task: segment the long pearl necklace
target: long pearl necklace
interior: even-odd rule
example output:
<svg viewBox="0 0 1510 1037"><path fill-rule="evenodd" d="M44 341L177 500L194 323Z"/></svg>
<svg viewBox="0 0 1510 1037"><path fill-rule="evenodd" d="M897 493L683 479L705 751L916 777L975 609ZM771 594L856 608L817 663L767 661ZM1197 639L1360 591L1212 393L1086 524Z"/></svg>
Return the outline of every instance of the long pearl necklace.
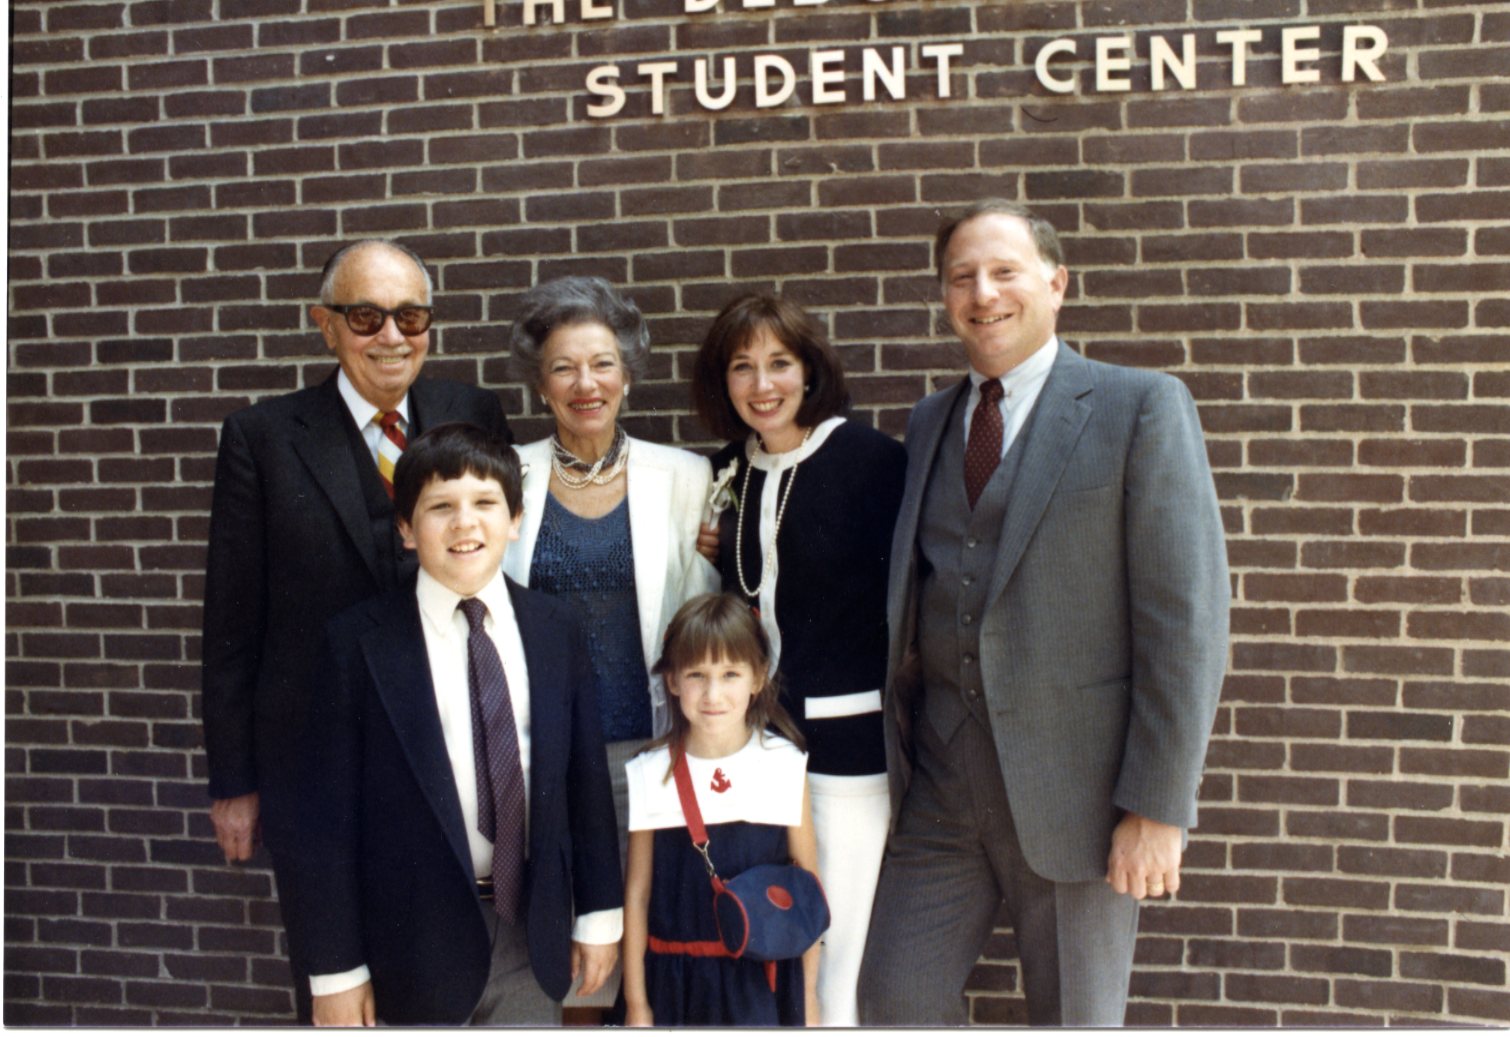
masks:
<svg viewBox="0 0 1510 1037"><path fill-rule="evenodd" d="M609 450L590 466L567 449L556 434L552 434L552 470L559 481L568 488L579 489L592 484L605 485L613 481L623 470L628 461L629 445L624 430L620 427L615 429L615 438ZM584 474L576 475L574 469L581 469Z"/></svg>
<svg viewBox="0 0 1510 1037"><path fill-rule="evenodd" d="M770 546L762 562L759 582L753 590L747 584L743 570L742 533L743 521L747 508L747 498L753 464L747 464L737 512L735 553L737 577L742 591L748 597L757 599L764 588L767 575L771 570L782 520L790 498L797 468L801 460L793 464L777 510ZM813 433L813 429L809 427L798 449L805 445ZM775 478L780 479L780 472L775 472Z"/></svg>

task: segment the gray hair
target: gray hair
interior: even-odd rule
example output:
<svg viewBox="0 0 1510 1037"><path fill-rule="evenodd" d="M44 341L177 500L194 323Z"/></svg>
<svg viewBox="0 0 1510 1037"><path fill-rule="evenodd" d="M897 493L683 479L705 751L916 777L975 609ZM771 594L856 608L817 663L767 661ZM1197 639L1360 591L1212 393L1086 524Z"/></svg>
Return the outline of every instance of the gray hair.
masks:
<svg viewBox="0 0 1510 1037"><path fill-rule="evenodd" d="M961 212L949 216L939 227L935 241L935 260L938 277L943 281L945 253L955 231L963 224L977 217L994 214L1022 219L1027 225L1043 265L1051 271L1065 264L1063 250L1053 225L1022 203L999 198L982 198Z"/></svg>
<svg viewBox="0 0 1510 1037"><path fill-rule="evenodd" d="M382 248L396 252L410 259L423 275L427 302L433 302L433 281L424 261L414 250L397 242L384 239L369 238L356 241L341 247L331 254L322 268L320 292L319 296L322 306L335 304L334 286L340 269L346 261L362 251L373 248Z"/></svg>
<svg viewBox="0 0 1510 1037"><path fill-rule="evenodd" d="M596 323L607 327L616 337L623 363L634 382L643 375L649 348L649 332L639 308L631 301L623 299L605 279L598 277L566 276L538 284L520 297L516 319L510 329L508 369L512 379L537 388L541 382L541 361L545 342L556 328L579 323Z"/></svg>

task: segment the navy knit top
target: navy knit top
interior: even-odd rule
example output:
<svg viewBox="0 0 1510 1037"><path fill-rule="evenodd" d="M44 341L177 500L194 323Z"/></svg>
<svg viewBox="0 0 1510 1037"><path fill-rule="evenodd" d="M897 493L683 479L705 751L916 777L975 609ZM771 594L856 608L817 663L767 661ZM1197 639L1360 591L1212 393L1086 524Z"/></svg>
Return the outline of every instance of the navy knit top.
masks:
<svg viewBox="0 0 1510 1037"><path fill-rule="evenodd" d="M810 772L844 775L874 774L886 770L880 712L813 720L806 718L807 699L882 689L887 659L886 593L892 534L903 494L906 458L904 447L887 435L853 421L845 421L799 466L776 541L779 573L775 596L781 651L778 666L783 701L808 741ZM730 488L737 502L748 473L750 481L745 497L750 513L743 528L744 578L752 588L759 582L763 560L758 529L759 502L767 472L747 467L744 442L728 444L712 461L716 474L737 458L741 464ZM736 507L729 507L720 516L719 568L725 591L741 594L736 568ZM792 472L780 473L782 492Z"/></svg>
<svg viewBox="0 0 1510 1037"><path fill-rule="evenodd" d="M530 571L530 587L557 597L578 611L586 633L589 662L595 680L605 742L652 738L652 715L647 672L642 651L627 497L610 513L594 520L577 516L548 493Z"/></svg>

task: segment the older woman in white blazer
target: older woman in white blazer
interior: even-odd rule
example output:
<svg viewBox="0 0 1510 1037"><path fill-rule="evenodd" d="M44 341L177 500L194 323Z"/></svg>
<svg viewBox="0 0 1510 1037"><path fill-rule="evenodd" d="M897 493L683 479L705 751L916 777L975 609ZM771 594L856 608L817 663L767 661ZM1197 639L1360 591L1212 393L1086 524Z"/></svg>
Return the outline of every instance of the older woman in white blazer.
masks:
<svg viewBox="0 0 1510 1037"><path fill-rule="evenodd" d="M649 334L639 309L600 278L572 276L544 282L523 295L509 338L511 376L531 388L556 420L553 436L517 448L525 466L520 542L507 552L503 571L517 582L566 599L583 614L615 790L622 844L626 815L623 762L647 741L669 729L669 714L663 684L650 676L668 622L684 600L720 586L715 568L695 550L712 468L697 454L627 436L617 420L648 355Z"/></svg>

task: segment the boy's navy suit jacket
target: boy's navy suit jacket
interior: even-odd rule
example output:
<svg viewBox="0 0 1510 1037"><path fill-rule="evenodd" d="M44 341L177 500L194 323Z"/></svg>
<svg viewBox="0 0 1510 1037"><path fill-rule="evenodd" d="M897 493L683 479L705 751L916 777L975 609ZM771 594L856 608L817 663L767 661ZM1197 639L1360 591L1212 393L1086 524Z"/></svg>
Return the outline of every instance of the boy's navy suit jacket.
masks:
<svg viewBox="0 0 1510 1037"><path fill-rule="evenodd" d="M371 971L379 1020L399 1024L464 1023L480 1000L492 955L484 915L494 907L478 899L469 844L439 717L414 584L343 611L327 627L329 671L317 684L303 751L306 772L291 879L282 895L294 959L314 975L342 972L366 963ZM569 988L571 935L574 916L622 906L622 884L615 816L597 706L581 627L574 613L550 597L507 580L529 671L530 737L527 873L523 914L532 969L545 992L559 1001Z"/></svg>

